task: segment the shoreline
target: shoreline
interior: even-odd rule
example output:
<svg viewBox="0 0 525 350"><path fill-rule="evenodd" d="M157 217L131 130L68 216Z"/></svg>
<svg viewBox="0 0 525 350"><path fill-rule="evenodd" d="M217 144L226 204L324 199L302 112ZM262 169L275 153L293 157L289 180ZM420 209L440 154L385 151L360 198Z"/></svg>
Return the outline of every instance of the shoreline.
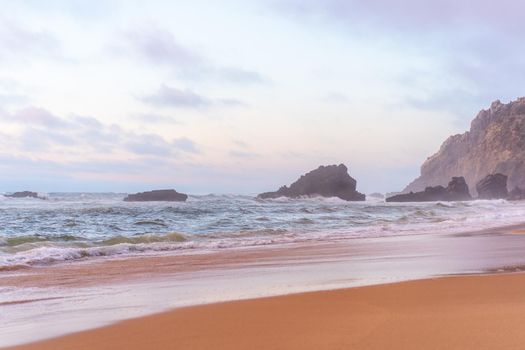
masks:
<svg viewBox="0 0 525 350"><path fill-rule="evenodd" d="M29 344L6 348L14 350L53 349L147 349L153 347L157 349L209 349L213 348L236 349L335 349L345 348L374 349L463 349L467 348L488 349L519 349L525 340L520 324L525 321L525 273L503 273L472 276L454 276L327 291L311 292L272 297L233 301L181 308L148 316L122 321L112 325Z"/></svg>
<svg viewBox="0 0 525 350"><path fill-rule="evenodd" d="M194 305L210 305L218 303L329 290L343 290L353 287L380 285L448 276L466 276L476 274L496 274L525 270L525 257L521 252L525 250L525 235L513 233L525 225L513 225L456 234L414 235L303 244L294 244L270 247L218 251L202 254L143 256L121 259L102 259L95 261L60 264L0 274L0 313L7 316L0 322L0 347L33 342L120 323L124 320L136 318Z"/></svg>

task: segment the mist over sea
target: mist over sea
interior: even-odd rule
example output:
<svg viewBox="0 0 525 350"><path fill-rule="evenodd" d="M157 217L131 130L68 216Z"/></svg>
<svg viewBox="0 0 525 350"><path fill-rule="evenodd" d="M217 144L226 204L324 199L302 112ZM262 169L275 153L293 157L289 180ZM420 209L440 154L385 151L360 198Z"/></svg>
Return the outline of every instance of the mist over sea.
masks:
<svg viewBox="0 0 525 350"><path fill-rule="evenodd" d="M232 195L216 195L190 196L187 202L123 203L124 194L70 193L49 193L46 200L34 199L14 199L0 196L0 269L14 269L21 267L46 265L63 261L118 257L141 254L180 254L241 247L279 245L295 242L344 240L395 236L466 232L492 227L521 223L525 214L525 202L491 201L411 203L389 203L376 199L369 199L365 202L347 202L334 198L318 198L261 200L252 196Z"/></svg>

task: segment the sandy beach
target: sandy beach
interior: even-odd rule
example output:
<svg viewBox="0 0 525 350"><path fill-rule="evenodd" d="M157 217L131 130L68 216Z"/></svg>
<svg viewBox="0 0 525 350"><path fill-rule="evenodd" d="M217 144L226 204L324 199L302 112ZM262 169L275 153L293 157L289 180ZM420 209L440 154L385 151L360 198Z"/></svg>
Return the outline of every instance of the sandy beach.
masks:
<svg viewBox="0 0 525 350"><path fill-rule="evenodd" d="M353 350L471 350L525 349L525 95L521 73L525 63L520 34L525 28L525 1L386 1L346 0L148 1L20 0L1 2L0 37L0 350Z"/></svg>
<svg viewBox="0 0 525 350"><path fill-rule="evenodd" d="M512 233L524 227L519 225L467 233L412 236L301 244L178 255L171 254L96 260L36 267L3 272L0 281L1 296L0 305L0 347L19 346L38 349L125 349L169 348L176 343L180 349L220 348L247 348L247 344L258 344L261 349L347 348L352 344L357 348L384 348L384 344L397 343L400 348L433 348L425 342L435 338L438 345L451 342L460 349L473 339L490 338L481 344L512 344L520 335L501 338L501 334L518 333L525 314L525 275L504 273L524 271L525 236Z"/></svg>
<svg viewBox="0 0 525 350"><path fill-rule="evenodd" d="M12 349L165 349L389 349L520 349L525 342L525 335L521 326L525 320L525 273L492 275L449 277L331 291L306 293L283 296L221 303L177 309L169 312L121 322L110 326L22 346Z"/></svg>

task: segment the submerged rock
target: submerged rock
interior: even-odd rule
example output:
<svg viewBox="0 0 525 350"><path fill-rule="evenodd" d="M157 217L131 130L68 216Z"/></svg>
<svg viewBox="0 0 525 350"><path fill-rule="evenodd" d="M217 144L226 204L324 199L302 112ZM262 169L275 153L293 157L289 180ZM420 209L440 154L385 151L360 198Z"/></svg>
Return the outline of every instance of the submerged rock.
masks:
<svg viewBox="0 0 525 350"><path fill-rule="evenodd" d="M405 194L399 194L386 199L387 202L415 202L438 201L462 201L471 200L472 198L469 191L468 185L463 177L453 177L446 188L442 186L427 187L424 191L416 192L412 192Z"/></svg>
<svg viewBox="0 0 525 350"><path fill-rule="evenodd" d="M488 175L477 183L476 188L478 195L478 199L505 199L508 197L507 182L508 177L506 175L499 173Z"/></svg>
<svg viewBox="0 0 525 350"><path fill-rule="evenodd" d="M177 201L181 202L186 201L188 197L186 194L180 193L172 189L167 190L156 190L139 193L129 195L123 200L129 202L137 202L158 201Z"/></svg>
<svg viewBox="0 0 525 350"><path fill-rule="evenodd" d="M302 176L295 182L289 186L282 186L278 191L262 193L257 196L264 199L282 197L297 198L303 196L337 197L347 201L365 201L365 195L356 191L356 180L351 177L348 173L348 168L343 164L338 165L322 166Z"/></svg>
<svg viewBox="0 0 525 350"><path fill-rule="evenodd" d="M11 194L8 194L4 195L5 197L12 198L30 198L45 199L44 197L40 197L38 194L38 193L30 191L23 191L19 192L15 192Z"/></svg>

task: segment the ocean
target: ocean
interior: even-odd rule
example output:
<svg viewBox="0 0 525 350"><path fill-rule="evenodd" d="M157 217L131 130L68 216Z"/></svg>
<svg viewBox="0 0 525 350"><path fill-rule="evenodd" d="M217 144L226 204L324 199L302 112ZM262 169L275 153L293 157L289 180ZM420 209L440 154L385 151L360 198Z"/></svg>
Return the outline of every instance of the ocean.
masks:
<svg viewBox="0 0 525 350"><path fill-rule="evenodd" d="M522 223L525 213L525 202L489 201L412 203L386 203L382 200L370 199L364 202L348 202L334 198L318 198L261 200L253 196L237 195L216 195L190 196L187 202L167 202L129 203L123 201L125 194L103 193L49 193L44 195L48 199L16 199L0 196L0 269L8 270L53 264L68 261L118 257L149 254L180 254L245 247L279 245L312 241L316 242L441 233L457 233Z"/></svg>
<svg viewBox="0 0 525 350"><path fill-rule="evenodd" d="M47 200L0 198L0 346L14 345L98 327L131 318L191 305L312 291L335 289L454 275L517 271L525 269L524 202L490 201L412 203L389 203L372 198L364 202L347 202L332 198L314 198L261 200L253 196L229 195L190 196L186 202L174 203L165 202L131 203L122 201L126 194L66 193L48 193Z"/></svg>

